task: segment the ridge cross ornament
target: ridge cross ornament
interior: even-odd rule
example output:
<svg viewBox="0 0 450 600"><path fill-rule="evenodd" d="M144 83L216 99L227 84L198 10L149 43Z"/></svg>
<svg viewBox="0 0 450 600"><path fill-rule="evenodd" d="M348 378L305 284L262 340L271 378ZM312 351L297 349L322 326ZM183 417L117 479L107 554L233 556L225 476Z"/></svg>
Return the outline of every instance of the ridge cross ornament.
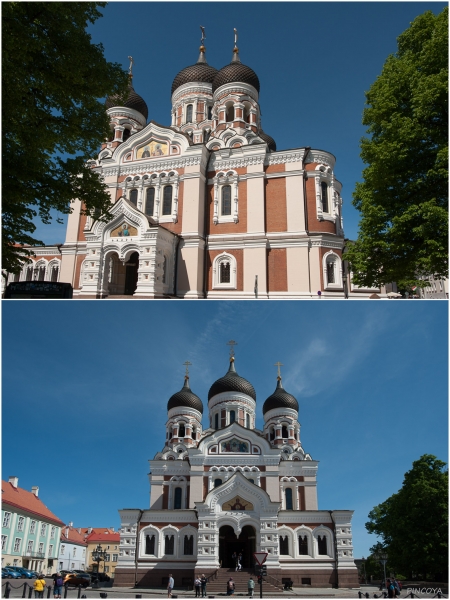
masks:
<svg viewBox="0 0 450 600"><path fill-rule="evenodd" d="M193 366L191 365L193 364L188 361L184 362L183 364L186 368L185 376L189 376L189 366Z"/></svg>
<svg viewBox="0 0 450 600"><path fill-rule="evenodd" d="M281 380L281 371L280 367L284 367L283 363L279 363L281 362L279 361L274 364L274 367L278 367L278 376Z"/></svg>
<svg viewBox="0 0 450 600"><path fill-rule="evenodd" d="M231 340L225 344L230 346L230 358L235 356L234 347L234 346L239 344L233 340Z"/></svg>

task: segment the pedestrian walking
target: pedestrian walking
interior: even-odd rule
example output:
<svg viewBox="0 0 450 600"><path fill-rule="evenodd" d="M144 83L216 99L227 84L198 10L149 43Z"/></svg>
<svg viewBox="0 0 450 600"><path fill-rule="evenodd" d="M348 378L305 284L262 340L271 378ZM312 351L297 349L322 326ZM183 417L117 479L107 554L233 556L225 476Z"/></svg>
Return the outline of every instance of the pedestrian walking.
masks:
<svg viewBox="0 0 450 600"><path fill-rule="evenodd" d="M62 575L60 571L59 570L53 578L54 582L54 588L53 592L55 600L56 599L60 599L61 597L61 593L63 585L63 579Z"/></svg>
<svg viewBox="0 0 450 600"><path fill-rule="evenodd" d="M233 564L235 565L235 571L239 570L238 569L237 554L236 552L233 552L232 557Z"/></svg>
<svg viewBox="0 0 450 600"><path fill-rule="evenodd" d="M207 579L204 573L201 577L200 579L201 585L201 593L202 597L206 597L206 591Z"/></svg>
<svg viewBox="0 0 450 600"><path fill-rule="evenodd" d="M387 584L386 585L388 594L388 598L395 598L395 588L393 582L388 577L387 582Z"/></svg>
<svg viewBox="0 0 450 600"><path fill-rule="evenodd" d="M253 596L255 586L255 582L251 576L248 582L248 596L252 598Z"/></svg>
<svg viewBox="0 0 450 600"><path fill-rule="evenodd" d="M230 577L227 583L227 596L234 595L235 589L235 584L232 578Z"/></svg>
<svg viewBox="0 0 450 600"><path fill-rule="evenodd" d="M174 585L174 580L172 576L172 574L169 574L168 586L167 587L168 594L168 598L171 598L172 596L172 592Z"/></svg>
<svg viewBox="0 0 450 600"><path fill-rule="evenodd" d="M238 571L242 570L242 552L240 552L237 559L237 569Z"/></svg>
<svg viewBox="0 0 450 600"><path fill-rule="evenodd" d="M46 582L43 575L41 574L40 574L34 583L34 590L35 598L43 598L44 596L44 591L46 586Z"/></svg>
<svg viewBox="0 0 450 600"><path fill-rule="evenodd" d="M195 590L195 598L200 597L201 583L200 576L199 578L198 574L194 582Z"/></svg>

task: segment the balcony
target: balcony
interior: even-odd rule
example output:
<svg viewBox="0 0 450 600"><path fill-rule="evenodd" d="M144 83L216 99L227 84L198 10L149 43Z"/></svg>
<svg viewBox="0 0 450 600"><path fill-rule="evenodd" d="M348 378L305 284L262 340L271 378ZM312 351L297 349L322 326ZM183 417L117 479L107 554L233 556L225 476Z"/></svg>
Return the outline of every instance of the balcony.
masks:
<svg viewBox="0 0 450 600"><path fill-rule="evenodd" d="M23 557L44 559L45 557L45 553L42 552L26 551L23 553Z"/></svg>

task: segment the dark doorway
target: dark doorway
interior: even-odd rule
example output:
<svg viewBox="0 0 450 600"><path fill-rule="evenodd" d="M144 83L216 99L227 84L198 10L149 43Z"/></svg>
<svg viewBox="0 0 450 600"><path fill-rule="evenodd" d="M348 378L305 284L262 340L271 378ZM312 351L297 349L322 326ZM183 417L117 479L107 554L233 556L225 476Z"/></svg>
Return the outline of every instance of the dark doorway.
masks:
<svg viewBox="0 0 450 600"><path fill-rule="evenodd" d="M126 267L125 286L124 295L133 295L136 289L137 285L138 276L139 256L138 252L133 252L128 260L125 265Z"/></svg>
<svg viewBox="0 0 450 600"><path fill-rule="evenodd" d="M238 538L232 527L227 525L220 528L219 533L219 559L223 568L235 568L236 564L232 557L235 551L237 555L242 551L242 568L249 569L254 566L254 559L253 554L256 550L256 533L254 528L248 525L243 528Z"/></svg>

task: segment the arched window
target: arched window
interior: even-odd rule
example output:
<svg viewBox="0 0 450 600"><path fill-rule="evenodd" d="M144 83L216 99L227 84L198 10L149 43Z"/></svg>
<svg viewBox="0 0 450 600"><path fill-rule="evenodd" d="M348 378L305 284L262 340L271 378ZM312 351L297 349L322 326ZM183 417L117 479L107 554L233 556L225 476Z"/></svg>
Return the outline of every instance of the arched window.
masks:
<svg viewBox="0 0 450 600"><path fill-rule="evenodd" d="M165 535L165 546L164 553L167 555L173 555L174 553L174 535Z"/></svg>
<svg viewBox="0 0 450 600"><path fill-rule="evenodd" d="M288 430L286 426L284 424L282 427L282 438L288 438Z"/></svg>
<svg viewBox="0 0 450 600"><path fill-rule="evenodd" d="M270 430L270 441L273 441L275 438L275 430L273 426Z"/></svg>
<svg viewBox="0 0 450 600"><path fill-rule="evenodd" d="M134 206L137 206L137 197L138 193L137 189L133 189L130 191L129 200Z"/></svg>
<svg viewBox="0 0 450 600"><path fill-rule="evenodd" d="M222 188L222 193L221 212L222 216L232 215L231 214L231 186L229 185L224 185Z"/></svg>
<svg viewBox="0 0 450 600"><path fill-rule="evenodd" d="M328 186L326 182L321 182L321 192L322 208L323 212L327 213L329 212L328 193Z"/></svg>
<svg viewBox="0 0 450 600"><path fill-rule="evenodd" d="M230 270L230 263L224 261L220 263L220 271L219 282L222 283L230 283L231 275Z"/></svg>
<svg viewBox="0 0 450 600"><path fill-rule="evenodd" d="M246 416L246 427L249 428L250 428L250 416L248 413Z"/></svg>
<svg viewBox="0 0 450 600"><path fill-rule="evenodd" d="M150 186L147 190L146 195L146 199L145 214L148 216L153 216L154 210L155 188Z"/></svg>
<svg viewBox="0 0 450 600"><path fill-rule="evenodd" d="M230 424L234 422L235 422L235 412L236 411L232 410L230 412Z"/></svg>
<svg viewBox="0 0 450 600"><path fill-rule="evenodd" d="M180 509L182 508L181 503L182 505L182 489L181 487L177 487L174 491L174 509Z"/></svg>
<svg viewBox="0 0 450 600"><path fill-rule="evenodd" d="M187 104L186 115L186 122L188 123L192 122L193 118L193 106L194 105L190 104L188 106Z"/></svg>
<svg viewBox="0 0 450 600"><path fill-rule="evenodd" d="M330 283L335 283L335 262L333 261L327 261L326 267L327 269L327 282Z"/></svg>
<svg viewBox="0 0 450 600"><path fill-rule="evenodd" d="M321 536L319 534L318 539L318 554L321 555L328 555L327 548L327 539L325 535Z"/></svg>
<svg viewBox="0 0 450 600"><path fill-rule="evenodd" d="M185 435L185 425L184 423L180 423L179 426L179 437L184 437Z"/></svg>
<svg viewBox="0 0 450 600"><path fill-rule="evenodd" d="M208 120L212 120L212 106L208 106L207 111L207 118Z"/></svg>
<svg viewBox="0 0 450 600"><path fill-rule="evenodd" d="M154 555L155 553L155 535L149 536L151 535L146 535L146 544L145 553L147 554Z"/></svg>
<svg viewBox="0 0 450 600"><path fill-rule="evenodd" d="M124 129L122 138L124 142L129 138L131 134L130 130L126 128L127 129Z"/></svg>
<svg viewBox="0 0 450 600"><path fill-rule="evenodd" d="M189 536L185 535L184 538L184 555L193 555L194 540L192 535Z"/></svg>
<svg viewBox="0 0 450 600"><path fill-rule="evenodd" d="M219 428L219 416L217 412L215 415L215 430L218 430Z"/></svg>
<svg viewBox="0 0 450 600"><path fill-rule="evenodd" d="M163 209L162 213L164 216L169 215L171 215L172 209L172 187L173 186L169 185L164 187L163 198Z"/></svg>
<svg viewBox="0 0 450 600"><path fill-rule="evenodd" d="M222 480L217 478L218 479L214 479L214 488L215 488L221 485L222 484Z"/></svg>
<svg viewBox="0 0 450 600"><path fill-rule="evenodd" d="M299 541L299 554L302 555L308 555L308 539L306 535L302 537L301 534L298 539Z"/></svg>
<svg viewBox="0 0 450 600"><path fill-rule="evenodd" d="M234 121L234 105L231 103L229 103L226 107L226 122L230 122Z"/></svg>
<svg viewBox="0 0 450 600"><path fill-rule="evenodd" d="M33 277L33 268L32 266L28 266L27 268L26 275L26 281L32 281Z"/></svg>
<svg viewBox="0 0 450 600"><path fill-rule="evenodd" d="M292 489L290 488L286 488L285 492L285 496L286 510L293 510L293 506Z"/></svg>
<svg viewBox="0 0 450 600"><path fill-rule="evenodd" d="M58 280L58 270L59 272L58 266L54 265L52 266L51 277L51 281L53 282L57 282Z"/></svg>
<svg viewBox="0 0 450 600"><path fill-rule="evenodd" d="M44 281L45 279L45 265L44 267L43 265L39 267L38 276L38 281Z"/></svg>
<svg viewBox="0 0 450 600"><path fill-rule="evenodd" d="M280 537L280 555L289 555L289 540L287 534L285 537L281 536Z"/></svg>

